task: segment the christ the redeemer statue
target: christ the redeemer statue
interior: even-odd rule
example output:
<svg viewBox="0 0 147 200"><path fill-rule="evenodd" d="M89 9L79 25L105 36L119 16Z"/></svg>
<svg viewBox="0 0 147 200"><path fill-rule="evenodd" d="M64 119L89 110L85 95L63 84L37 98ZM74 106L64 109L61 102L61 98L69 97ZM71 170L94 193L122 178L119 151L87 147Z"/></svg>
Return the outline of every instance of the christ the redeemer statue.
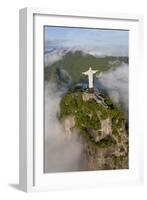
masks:
<svg viewBox="0 0 147 200"><path fill-rule="evenodd" d="M99 70L92 70L91 66L88 71L81 73L88 76L89 88L90 91L94 90L93 89L93 75Z"/></svg>

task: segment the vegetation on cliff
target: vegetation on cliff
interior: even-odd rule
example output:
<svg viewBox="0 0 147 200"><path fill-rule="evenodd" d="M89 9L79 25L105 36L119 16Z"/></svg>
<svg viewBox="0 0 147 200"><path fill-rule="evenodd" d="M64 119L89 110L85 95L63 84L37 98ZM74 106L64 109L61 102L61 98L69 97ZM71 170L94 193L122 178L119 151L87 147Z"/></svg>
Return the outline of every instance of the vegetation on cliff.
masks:
<svg viewBox="0 0 147 200"><path fill-rule="evenodd" d="M91 99L88 101L83 101L82 94L83 96L83 92L73 92L69 91L63 97L60 103L60 114L59 116L60 120L64 120L67 116L74 116L75 122L75 128L79 129L81 134L89 141L93 143L93 144L103 148L113 145L115 145L118 140L122 140L120 139L118 130L119 130L124 122L124 118L123 114L113 103L110 98L105 96L101 94L103 98L105 103L107 104L108 108L107 108L102 105L98 103L93 99ZM98 134L101 134L100 129L101 131L101 121L107 119L111 119L112 123L112 133L113 137L109 136L97 142L94 139L91 135L88 130L93 130L98 132Z"/></svg>
<svg viewBox="0 0 147 200"><path fill-rule="evenodd" d="M99 71L99 73L102 72L106 71L112 68L120 66L121 63L128 63L128 57L104 56L106 57L97 57L93 55L88 54L84 54L80 51L75 51L77 52L69 52L62 57L62 59L56 62L51 65L47 65L44 70L44 76L45 80L49 80L58 82L63 83L68 83L70 80L72 83L76 83L80 81L78 80L85 80L85 77L83 77L82 72L86 70L85 67L86 65L88 70L89 66L89 63L95 69Z"/></svg>

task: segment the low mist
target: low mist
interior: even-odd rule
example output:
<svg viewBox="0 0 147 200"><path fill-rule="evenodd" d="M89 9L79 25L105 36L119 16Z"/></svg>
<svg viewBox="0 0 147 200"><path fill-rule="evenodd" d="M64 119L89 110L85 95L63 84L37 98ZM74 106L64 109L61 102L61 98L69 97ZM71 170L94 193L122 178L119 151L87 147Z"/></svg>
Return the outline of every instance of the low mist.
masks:
<svg viewBox="0 0 147 200"><path fill-rule="evenodd" d="M121 49L121 51L116 48L109 48L99 46L99 48L96 44L96 46L89 47L91 46L78 46L80 45L72 47L64 48L65 47L61 48L61 46L58 50L58 48L52 49L52 51L50 52L46 52L45 55L45 67L51 66L51 65L60 60L68 53L70 52L75 53L76 51L80 51L83 55L83 56L90 55L97 57L114 56L128 56L128 50L125 50Z"/></svg>
<svg viewBox="0 0 147 200"><path fill-rule="evenodd" d="M119 67L112 69L102 74L98 79L100 83L102 88L104 88L107 92L109 96L112 100L115 103L121 106L125 112L128 112L128 87L129 69L127 64L121 64Z"/></svg>
<svg viewBox="0 0 147 200"><path fill-rule="evenodd" d="M45 163L44 161L45 167L45 173L52 172L60 172L73 171L77 171L81 169L81 163L82 145L80 141L79 136L77 133L73 133L70 137L65 136L65 131L63 126L60 122L57 117L57 113L59 112L59 103L61 99L61 97L64 93L66 91L65 89L57 90L57 88L55 84L48 82L49 83L45 83Z"/></svg>

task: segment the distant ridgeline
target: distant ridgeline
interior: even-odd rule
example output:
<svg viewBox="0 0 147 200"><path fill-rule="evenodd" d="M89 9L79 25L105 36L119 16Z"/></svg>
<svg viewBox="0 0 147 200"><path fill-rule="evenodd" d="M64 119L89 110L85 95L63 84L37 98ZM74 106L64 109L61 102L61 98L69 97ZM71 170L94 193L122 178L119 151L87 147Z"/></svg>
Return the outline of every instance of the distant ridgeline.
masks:
<svg viewBox="0 0 147 200"><path fill-rule="evenodd" d="M74 84L80 82L84 82L86 79L87 78L82 75L82 72L88 69L89 63L95 70L99 70L99 73L102 72L109 70L111 68L117 67L121 65L121 63L125 63L128 64L129 60L128 61L128 57L115 57L111 56L101 57L96 57L92 55L88 54L84 54L80 51L75 51L77 52L69 52L65 55L62 58L62 59L56 62L49 66L46 66L44 69L44 79L47 80L54 81L60 84L68 84L72 83ZM87 66L87 69L85 69L85 66Z"/></svg>

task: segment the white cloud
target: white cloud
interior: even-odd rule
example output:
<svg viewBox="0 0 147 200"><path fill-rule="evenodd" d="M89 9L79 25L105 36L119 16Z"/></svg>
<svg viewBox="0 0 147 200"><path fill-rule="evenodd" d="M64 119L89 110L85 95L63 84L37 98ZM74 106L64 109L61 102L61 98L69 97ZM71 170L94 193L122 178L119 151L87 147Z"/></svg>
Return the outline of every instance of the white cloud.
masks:
<svg viewBox="0 0 147 200"><path fill-rule="evenodd" d="M81 165L81 161L82 145L78 137L78 133L73 133L71 137L67 138L65 135L65 131L62 124L61 124L57 118L57 114L59 110L59 103L61 98L61 94L66 91L65 90L59 91L56 89L56 85L52 83L47 83L49 84L45 84L45 171L46 173L51 172L56 172L73 171L80 170Z"/></svg>
<svg viewBox="0 0 147 200"><path fill-rule="evenodd" d="M65 52L61 50L59 51L55 50L57 51L50 52L52 53L47 53L44 55L45 63L45 67L47 67L58 61L62 59L62 58L65 54Z"/></svg>
<svg viewBox="0 0 147 200"><path fill-rule="evenodd" d="M54 49L50 52L45 54L45 67L49 66L58 61L61 60L66 53L71 52L81 51L83 54L84 55L89 54L97 57L112 56L127 56L128 54L128 49L125 49L125 51L122 47L122 50L119 46L118 48L116 47L110 48L104 47L92 46L94 47L86 46L82 46L78 45L80 46L76 46L65 48L59 48Z"/></svg>
<svg viewBox="0 0 147 200"><path fill-rule="evenodd" d="M127 111L128 111L128 87L129 87L128 83L129 73L129 69L127 64L122 64L121 66L116 68L112 70L112 69L102 74L101 77L98 78L101 84L106 88L108 93L110 97L115 102L113 103L119 104L123 104L123 108Z"/></svg>

